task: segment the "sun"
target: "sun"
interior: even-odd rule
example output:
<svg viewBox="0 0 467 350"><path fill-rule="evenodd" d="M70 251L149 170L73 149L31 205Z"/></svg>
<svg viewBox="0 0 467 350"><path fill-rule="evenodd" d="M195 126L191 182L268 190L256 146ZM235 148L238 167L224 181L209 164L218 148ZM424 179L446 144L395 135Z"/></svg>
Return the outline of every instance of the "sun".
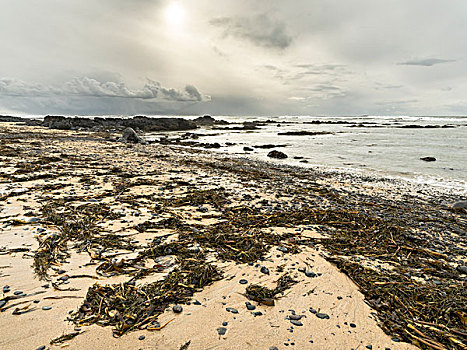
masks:
<svg viewBox="0 0 467 350"><path fill-rule="evenodd" d="M179 27L183 24L185 17L185 11L183 7L179 2L175 1L171 3L170 3L165 12L165 18L168 24L175 27Z"/></svg>

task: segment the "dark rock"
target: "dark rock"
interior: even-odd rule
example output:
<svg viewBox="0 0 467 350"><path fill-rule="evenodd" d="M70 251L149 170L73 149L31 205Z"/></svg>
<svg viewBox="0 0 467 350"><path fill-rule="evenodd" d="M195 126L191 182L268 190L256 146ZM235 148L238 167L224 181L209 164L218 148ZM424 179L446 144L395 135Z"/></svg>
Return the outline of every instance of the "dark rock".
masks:
<svg viewBox="0 0 467 350"><path fill-rule="evenodd" d="M53 308L49 306L44 306L43 305L42 310L48 311L46 310L50 310Z"/></svg>
<svg viewBox="0 0 467 350"><path fill-rule="evenodd" d="M323 135L334 134L331 132L321 132L303 131L290 131L288 132L282 132L278 133L278 135L297 136L310 136Z"/></svg>
<svg viewBox="0 0 467 350"><path fill-rule="evenodd" d="M268 268L264 266L262 266L260 270L261 273L269 275L270 272Z"/></svg>
<svg viewBox="0 0 467 350"><path fill-rule="evenodd" d="M268 349L271 350L279 350L276 346L272 346Z"/></svg>
<svg viewBox="0 0 467 350"><path fill-rule="evenodd" d="M453 209L467 209L467 201L461 201L454 203L452 206Z"/></svg>
<svg viewBox="0 0 467 350"><path fill-rule="evenodd" d="M353 323L351 323L349 324L351 328L356 328L356 325Z"/></svg>
<svg viewBox="0 0 467 350"><path fill-rule="evenodd" d="M311 271L306 271L305 274L306 277L312 278L317 277L317 274Z"/></svg>
<svg viewBox="0 0 467 350"><path fill-rule="evenodd" d="M176 305L172 307L173 312L176 313L181 313L183 310L182 306L178 305Z"/></svg>
<svg viewBox="0 0 467 350"><path fill-rule="evenodd" d="M248 310L252 311L256 309L256 306L251 304L250 302L247 302L245 303Z"/></svg>
<svg viewBox="0 0 467 350"><path fill-rule="evenodd" d="M307 317L304 315L290 315L288 316L289 320L297 320L297 321L304 317Z"/></svg>
<svg viewBox="0 0 467 350"><path fill-rule="evenodd" d="M227 326L228 324L228 322L224 322L223 321L222 326Z"/></svg>
<svg viewBox="0 0 467 350"><path fill-rule="evenodd" d="M288 248L286 247L277 247L277 250L282 251L280 252L286 253L288 252Z"/></svg>
<svg viewBox="0 0 467 350"><path fill-rule="evenodd" d="M249 282L245 279L242 279L238 281L240 282L238 283L242 284L246 284Z"/></svg>
<svg viewBox="0 0 467 350"><path fill-rule="evenodd" d="M255 317L263 315L263 313L259 311L255 311L257 312L252 312L252 315Z"/></svg>
<svg viewBox="0 0 467 350"><path fill-rule="evenodd" d="M467 274L467 266L463 265L458 265L456 268L457 271L463 274Z"/></svg>
<svg viewBox="0 0 467 350"><path fill-rule="evenodd" d="M229 307L225 309L227 310L226 311L236 314L238 314L238 310L234 308Z"/></svg>
<svg viewBox="0 0 467 350"><path fill-rule="evenodd" d="M196 300L192 303L195 305L202 305L200 304L202 303L197 300Z"/></svg>
<svg viewBox="0 0 467 350"><path fill-rule="evenodd" d="M324 313L316 313L316 316L321 319L328 319L330 318L329 315L328 315Z"/></svg>
<svg viewBox="0 0 467 350"><path fill-rule="evenodd" d="M17 295L23 294L23 292L21 291L16 291L12 294Z"/></svg>
<svg viewBox="0 0 467 350"><path fill-rule="evenodd" d="M280 151L274 150L270 152L269 152L267 156L271 158L280 159L285 159L289 157L284 153Z"/></svg>
<svg viewBox="0 0 467 350"><path fill-rule="evenodd" d="M427 162L431 162L436 161L436 158L432 157L422 157L419 159Z"/></svg>
<svg viewBox="0 0 467 350"><path fill-rule="evenodd" d="M228 330L224 327L221 327L217 328L218 335L221 336L225 335L227 331Z"/></svg>
<svg viewBox="0 0 467 350"><path fill-rule="evenodd" d="M303 323L301 321L295 320L290 320L291 323L296 326L303 326Z"/></svg>
<svg viewBox="0 0 467 350"><path fill-rule="evenodd" d="M142 334L141 337L140 335L138 339L140 340L144 340L145 338L144 334L143 336Z"/></svg>
<svg viewBox="0 0 467 350"><path fill-rule="evenodd" d="M247 152L253 151L254 149L250 147L243 147L243 150Z"/></svg>
<svg viewBox="0 0 467 350"><path fill-rule="evenodd" d="M8 286L4 286L3 289L3 293L7 293L10 292L10 287Z"/></svg>
<svg viewBox="0 0 467 350"><path fill-rule="evenodd" d="M0 308L2 308L6 305L7 301L8 300L0 300Z"/></svg>
<svg viewBox="0 0 467 350"><path fill-rule="evenodd" d="M43 345L39 347L35 350L44 350L47 348L45 347L47 346Z"/></svg>
<svg viewBox="0 0 467 350"><path fill-rule="evenodd" d="M125 142L131 143L135 143L146 144L146 141L139 136L137 134L134 129L133 129L129 127L123 131L122 137Z"/></svg>
<svg viewBox="0 0 467 350"><path fill-rule="evenodd" d="M281 147L285 147L288 145L280 145L268 144L264 144L266 145L261 145L253 146L253 148L264 149L268 149Z"/></svg>
<svg viewBox="0 0 467 350"><path fill-rule="evenodd" d="M310 307L309 310L311 313L316 314L317 312L314 308Z"/></svg>

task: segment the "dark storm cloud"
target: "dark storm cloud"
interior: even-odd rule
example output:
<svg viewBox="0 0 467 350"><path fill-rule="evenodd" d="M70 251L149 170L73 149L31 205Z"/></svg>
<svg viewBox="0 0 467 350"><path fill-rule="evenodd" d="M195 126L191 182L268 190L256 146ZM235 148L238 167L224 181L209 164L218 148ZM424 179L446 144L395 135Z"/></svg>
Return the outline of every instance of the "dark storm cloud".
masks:
<svg viewBox="0 0 467 350"><path fill-rule="evenodd" d="M430 58L426 59L412 60L398 63L398 65L406 65L421 66L430 67L434 65L440 64L447 63L455 62L455 60L446 59Z"/></svg>
<svg viewBox="0 0 467 350"><path fill-rule="evenodd" d="M288 34L287 29L284 23L265 14L260 14L252 17L221 17L212 19L209 24L223 29L223 35L226 37L230 36L246 40L258 46L280 49L282 50L288 48L294 39Z"/></svg>
<svg viewBox="0 0 467 350"><path fill-rule="evenodd" d="M139 99L158 99L170 101L185 102L199 102L210 98L206 96L203 96L195 86L191 85L187 85L184 90L163 87L159 82L150 80L140 89L129 89L124 82L115 82L113 81L101 82L95 79L87 77L81 78L75 78L59 87L52 86L48 86L41 84L29 83L16 79L4 78L0 79L0 96L34 97L55 96L107 97L112 98Z"/></svg>

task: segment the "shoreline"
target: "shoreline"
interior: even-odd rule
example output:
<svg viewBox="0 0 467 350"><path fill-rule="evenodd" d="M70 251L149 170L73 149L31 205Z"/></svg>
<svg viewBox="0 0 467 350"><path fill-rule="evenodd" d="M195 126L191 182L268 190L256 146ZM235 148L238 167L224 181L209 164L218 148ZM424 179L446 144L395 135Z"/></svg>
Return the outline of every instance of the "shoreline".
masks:
<svg viewBox="0 0 467 350"><path fill-rule="evenodd" d="M169 349L179 349L190 341L187 349L295 348L345 348L372 345L373 349L410 349L415 347L401 341L423 344L433 342L455 348L449 337L417 324L411 324L417 331L407 326L407 308L417 315L416 320L425 322L413 297L404 297L409 290L393 288L394 284L418 289L422 296L440 297L430 292L453 290L448 299L454 308L465 309L465 302L454 300L465 286L467 278L460 268L466 264L465 210L454 210L448 205L466 198L433 190L417 193L422 188L397 181L377 180L370 182L366 178L233 158L208 152L157 145L135 145L106 140L104 134L1 124L5 138L0 138L3 170L2 178L27 191L19 196L2 197L0 240L4 255L0 255L2 285L10 284L9 296L20 288L26 291L25 299L31 300L33 293L39 291L39 308L22 310L28 303L18 305L19 315L12 315L11 308L4 312L0 325L6 332L0 344L5 348L36 348L49 343L51 339L80 328L75 338L65 341L71 349L103 347L152 348L157 345ZM223 278L212 274L213 280L182 291L186 297L175 299L185 311L174 315L171 302L162 303L149 314L162 325L173 319L165 328L155 332L140 330L131 332L118 339L113 338L111 329L116 327L111 306L103 318L109 326L79 326L96 311L90 299L84 311L82 301L95 279L72 277L77 275L96 276L100 285L129 282L136 274L138 286L164 281L185 260L195 259L202 267L218 269ZM48 288L32 275L31 262L39 262L37 252L47 251L46 240L56 234L62 234L67 225L51 212L73 220L91 216L96 222L79 222L95 234L94 241L75 235L62 236L67 240L45 266ZM249 299L261 315L253 316L245 307L245 287L258 284L271 290L284 274L296 281L276 295L274 307ZM438 327L447 327L453 335L460 324L455 315L442 314L444 320ZM151 259L140 258L143 251L172 243L170 252L160 252ZM45 297L74 296L50 302L51 310L41 309ZM81 211L93 205L104 206L100 215ZM250 235L251 243L248 247L236 235ZM106 241L105 237L121 238L127 245ZM395 246L386 241L386 233L394 234ZM71 310L75 325L63 321ZM38 209L50 204L50 214ZM2 308L10 307L17 299L10 299ZM438 322L434 314L426 314L432 322ZM330 319L315 317L317 313L327 314ZM383 234L372 236L380 225ZM295 321L294 313L307 316ZM250 208L250 215L245 216L242 208ZM395 320L388 316L391 311L398 315ZM226 311L225 307L237 310L239 314ZM268 268L268 274L260 272L262 267ZM377 310L378 319L369 318ZM398 297L406 308L397 305ZM337 222L349 217L349 223ZM86 241L88 250L79 245ZM199 299L201 307L192 303ZM378 324L390 335L384 334ZM455 339L466 340L454 334Z"/></svg>

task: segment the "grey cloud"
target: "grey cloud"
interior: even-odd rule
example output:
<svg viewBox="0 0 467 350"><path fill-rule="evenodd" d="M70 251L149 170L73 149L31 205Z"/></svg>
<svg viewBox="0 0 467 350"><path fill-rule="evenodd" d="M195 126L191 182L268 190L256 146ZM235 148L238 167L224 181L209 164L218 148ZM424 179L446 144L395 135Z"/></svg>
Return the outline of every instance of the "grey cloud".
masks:
<svg viewBox="0 0 467 350"><path fill-rule="evenodd" d="M59 96L72 96L106 98L144 99L154 99L181 102L200 102L205 100L209 100L209 96L203 96L195 86L191 85L187 85L184 90L163 87L159 82L150 80L144 85L142 89L129 89L124 82L112 82L114 81L101 82L95 79L86 77L75 78L70 81L65 83L60 87L48 86L41 84L28 83L17 79L4 78L0 79L0 97L5 96L32 97Z"/></svg>
<svg viewBox="0 0 467 350"><path fill-rule="evenodd" d="M252 43L258 46L280 49L282 50L288 48L294 39L288 34L287 29L284 23L276 19L271 18L266 14L261 14L251 17L223 17L212 19L209 24L223 29L223 35L226 37L230 36L250 41Z"/></svg>
<svg viewBox="0 0 467 350"><path fill-rule="evenodd" d="M455 60L446 59L430 58L431 59L426 59L412 60L398 63L398 65L405 65L422 66L429 67L438 64L446 63L455 62Z"/></svg>

